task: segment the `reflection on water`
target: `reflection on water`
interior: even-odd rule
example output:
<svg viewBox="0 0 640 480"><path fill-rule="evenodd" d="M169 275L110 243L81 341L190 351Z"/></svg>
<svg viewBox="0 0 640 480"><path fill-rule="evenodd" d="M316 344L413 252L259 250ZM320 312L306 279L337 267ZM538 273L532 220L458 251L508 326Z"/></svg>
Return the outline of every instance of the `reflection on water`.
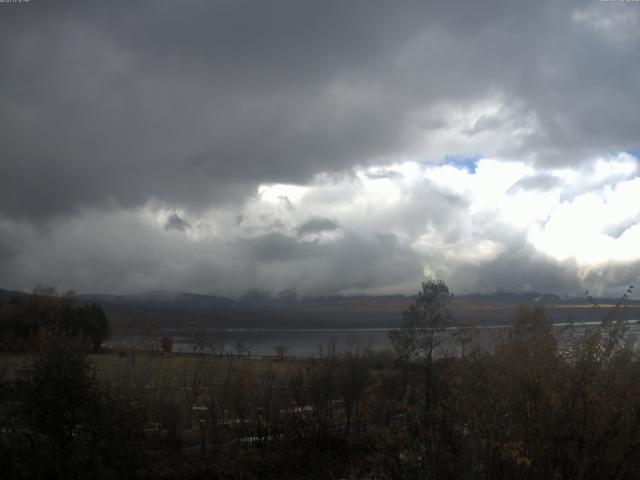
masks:
<svg viewBox="0 0 640 480"><path fill-rule="evenodd" d="M235 354L239 348L245 355L260 356L269 356L276 355L276 347L281 346L288 356L314 356L333 348L338 352L370 349L377 351L392 348L388 336L389 329L382 328L314 329L236 329L210 330L205 333L203 351L210 354L224 346L224 354ZM160 349L160 336L154 335L147 336L121 336L112 338L105 346L115 348L124 346L147 349ZM588 329L597 327L600 322L584 322L571 325L564 323L554 324L554 330L560 343L569 335L580 336ZM477 341L480 348L487 349L492 348L499 336L503 334L507 326L485 326L478 328L479 334ZM185 353L194 352L194 335L182 330L167 330L166 333L174 339L174 351ZM442 347L440 354L457 355L458 347L450 336L456 328L449 328L443 333L447 338ZM637 320L630 320L628 328L628 340L634 344L640 331L640 325Z"/></svg>

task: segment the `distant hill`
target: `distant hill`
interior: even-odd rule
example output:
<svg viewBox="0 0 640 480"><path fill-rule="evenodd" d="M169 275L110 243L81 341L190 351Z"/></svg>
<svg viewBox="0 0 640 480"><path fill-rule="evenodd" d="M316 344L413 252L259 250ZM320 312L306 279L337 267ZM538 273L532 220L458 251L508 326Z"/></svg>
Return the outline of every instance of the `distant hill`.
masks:
<svg viewBox="0 0 640 480"><path fill-rule="evenodd" d="M103 307L117 329L132 331L154 328L174 328L178 329L207 328L357 328L374 327L385 328L397 326L402 322L402 313L413 300L412 296L393 295L387 296L328 296L297 299L293 297L271 299L267 296L255 296L242 300L207 295L179 292L155 291L150 293L131 295L81 294L75 300L81 303L98 303ZM601 319L605 310L615 304L618 299L598 299L602 308L596 309L583 298L562 298L555 294L511 293L506 292L487 295L467 295L455 297L452 303L452 312L456 321L471 320L480 325L506 324L512 320L514 311L518 305L542 302L547 306L547 312L554 322L575 321L595 321ZM630 318L640 318L640 300L626 300L624 314ZM7 303L11 298L26 295L26 293L0 289L0 304Z"/></svg>
<svg viewBox="0 0 640 480"><path fill-rule="evenodd" d="M161 291L154 291L149 293L134 295L115 295L93 294L82 294L77 296L78 300L85 302L91 302L100 303L104 305L113 304L130 304L147 305L168 308L182 308L211 310L232 308L238 304L238 302L228 298L190 293Z"/></svg>
<svg viewBox="0 0 640 480"><path fill-rule="evenodd" d="M26 293L17 291L0 289L0 305L2 305L8 303L11 299L16 298L23 297L21 296L27 295Z"/></svg>

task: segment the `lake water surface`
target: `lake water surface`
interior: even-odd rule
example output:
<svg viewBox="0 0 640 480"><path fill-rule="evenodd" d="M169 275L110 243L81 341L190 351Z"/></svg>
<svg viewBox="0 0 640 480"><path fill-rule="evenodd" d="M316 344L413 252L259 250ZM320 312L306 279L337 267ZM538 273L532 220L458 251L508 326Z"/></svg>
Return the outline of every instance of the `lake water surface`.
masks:
<svg viewBox="0 0 640 480"><path fill-rule="evenodd" d="M321 355L334 348L336 352L340 352L369 349L379 351L392 348L388 335L390 329L384 328L311 329L268 329L234 329L212 330L205 333L204 352L211 353L224 342L224 354L236 354L238 349L242 350L244 355L259 356L269 356L276 355L276 346L282 346L288 356L308 357ZM149 349L158 349L160 345L160 336L151 335L147 336L117 336L107 342L106 346L116 348L120 346ZM174 330L168 330L164 333L174 339L174 351L184 353L194 353L194 335L189 332ZM570 334L578 336L583 335L586 329L598 327L599 322L574 323L572 327L565 323L554 324L554 330L560 342ZM507 326L484 326L479 328L478 344L483 348L488 349L495 345L496 339L505 332ZM446 339L442 347L442 353L457 355L458 347L451 337L456 328L449 328L443 334ZM637 320L630 320L627 335L630 342L635 343L640 333L640 325ZM218 347L213 347L216 342Z"/></svg>

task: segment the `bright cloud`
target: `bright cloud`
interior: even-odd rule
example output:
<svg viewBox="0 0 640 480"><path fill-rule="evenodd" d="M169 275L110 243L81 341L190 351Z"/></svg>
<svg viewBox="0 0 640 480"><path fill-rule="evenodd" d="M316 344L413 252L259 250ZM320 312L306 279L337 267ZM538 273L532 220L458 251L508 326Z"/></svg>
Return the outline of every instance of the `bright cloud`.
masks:
<svg viewBox="0 0 640 480"><path fill-rule="evenodd" d="M4 219L0 225L22 238L22 248L5 254L3 275L18 278L25 289L41 281L103 291L131 291L161 287L238 294L252 286L267 286L275 291L293 288L303 293L394 293L411 291L425 274L447 279L455 291L493 291L505 289L545 289L554 272L563 278L556 287L571 292L600 285L596 272L605 267L614 272L617 265L631 265L640 261L640 180L636 159L627 153L594 159L588 166L541 171L521 163L485 158L476 160L474 171L464 166L410 162L356 169L353 174L334 176L320 175L306 185L262 184L253 197L237 207L190 211L151 203L140 209L112 211L89 210L52 227L46 237L41 237L30 227ZM612 281L622 284L636 281L638 273L627 269ZM520 262L527 265L514 286L512 269ZM547 270L537 273L527 261L542 262ZM353 278L344 269L366 272Z"/></svg>

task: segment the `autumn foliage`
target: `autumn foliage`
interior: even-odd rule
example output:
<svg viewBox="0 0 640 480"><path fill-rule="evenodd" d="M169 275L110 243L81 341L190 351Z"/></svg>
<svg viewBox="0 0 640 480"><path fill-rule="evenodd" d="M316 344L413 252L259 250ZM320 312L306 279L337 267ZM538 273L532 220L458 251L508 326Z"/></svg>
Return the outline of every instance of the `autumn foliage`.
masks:
<svg viewBox="0 0 640 480"><path fill-rule="evenodd" d="M163 336L161 340L161 347L164 353L171 353L173 350L174 345L174 341L171 337L167 336Z"/></svg>
<svg viewBox="0 0 640 480"><path fill-rule="evenodd" d="M13 379L5 377L0 394L0 467L14 478L173 478L317 479L334 478L409 479L636 479L640 466L640 357L627 336L626 322L608 314L600 325L589 328L568 327L559 338L541 304L525 305L515 310L512 325L501 330L489 348L478 347L478 328L465 322L451 330L446 284L428 282L404 316L403 327L392 334L395 352L375 352L356 346L340 354L330 347L314 358L296 362L284 359L255 361L236 356L220 358L201 354L161 356L136 352L119 358L118 374L109 380L99 378L82 350L66 339L64 344L49 343L30 368ZM172 338L162 338L163 351L172 351ZM453 348L458 354L445 354L445 347Z"/></svg>

